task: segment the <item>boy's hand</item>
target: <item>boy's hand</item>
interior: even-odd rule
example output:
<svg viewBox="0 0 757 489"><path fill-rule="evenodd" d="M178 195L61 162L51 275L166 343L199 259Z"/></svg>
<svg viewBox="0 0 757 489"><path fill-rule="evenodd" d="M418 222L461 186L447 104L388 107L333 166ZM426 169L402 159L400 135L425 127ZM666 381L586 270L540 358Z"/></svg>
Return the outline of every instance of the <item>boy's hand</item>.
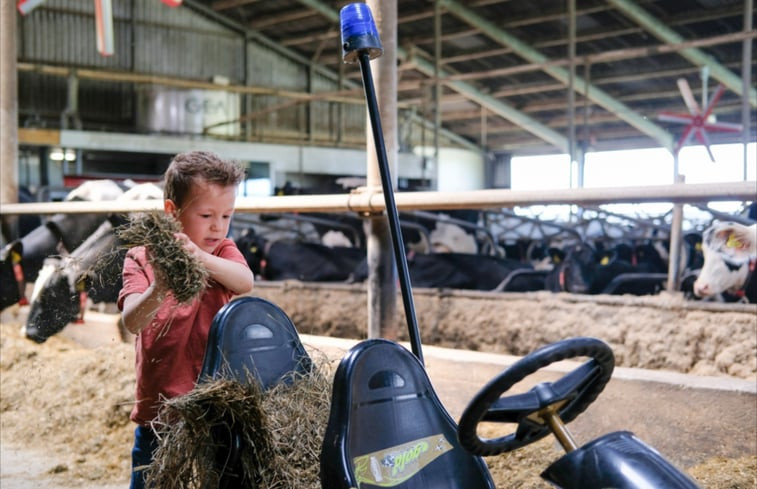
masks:
<svg viewBox="0 0 757 489"><path fill-rule="evenodd" d="M176 238L181 244L184 249L192 256L193 256L197 259L202 263L204 263L203 259L205 252L190 239L189 236L184 233L179 232L174 234Z"/></svg>

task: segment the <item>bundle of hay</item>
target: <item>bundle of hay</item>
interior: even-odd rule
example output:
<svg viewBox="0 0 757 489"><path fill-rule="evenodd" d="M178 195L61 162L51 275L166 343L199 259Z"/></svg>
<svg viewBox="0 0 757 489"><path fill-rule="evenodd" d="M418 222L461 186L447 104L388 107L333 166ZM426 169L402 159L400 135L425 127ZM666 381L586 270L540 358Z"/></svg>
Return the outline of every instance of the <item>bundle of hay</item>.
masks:
<svg viewBox="0 0 757 489"><path fill-rule="evenodd" d="M243 487L277 489L291 488L320 489L319 468L319 457L329 411L330 395L330 382L315 369L311 373L296 377L292 384L278 384L264 393L254 379L242 383L224 378L200 383L188 394L166 401L155 426L160 442L152 464L146 471L147 486L166 488L193 488L218 487L220 467L228 452L228 447L218 441L233 430L243 439L240 454Z"/></svg>
<svg viewBox="0 0 757 489"><path fill-rule="evenodd" d="M174 235L182 230L180 222L168 214L157 212L141 213L131 218L128 224L121 227L117 230L117 234L127 247L144 246L148 249L148 259L153 267L156 279L162 282L172 291L174 296L179 303L186 303L191 301L208 285L208 271L198 259L186 251Z"/></svg>

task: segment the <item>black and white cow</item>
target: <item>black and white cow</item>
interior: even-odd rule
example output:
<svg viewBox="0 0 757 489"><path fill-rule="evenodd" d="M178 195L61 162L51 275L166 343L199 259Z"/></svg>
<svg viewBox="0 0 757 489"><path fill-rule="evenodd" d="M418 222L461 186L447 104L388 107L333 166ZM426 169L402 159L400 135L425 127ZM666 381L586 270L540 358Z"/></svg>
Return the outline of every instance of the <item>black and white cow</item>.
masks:
<svg viewBox="0 0 757 489"><path fill-rule="evenodd" d="M289 239L278 239L270 241L256 234L253 229L249 229L235 241L238 247L245 257L248 264L256 276L264 280L298 280L306 282L336 282L353 281L355 277L354 272L366 255L365 249L351 246L330 246L320 243Z"/></svg>
<svg viewBox="0 0 757 489"><path fill-rule="evenodd" d="M112 217L107 220L80 246L66 257L48 259L40 272L32 293L29 312L24 330L26 337L40 343L60 331L69 323L81 318L88 298L95 302L114 302L121 287L121 270L126 250L122 248L114 230L119 225L125 223Z"/></svg>
<svg viewBox="0 0 757 489"><path fill-rule="evenodd" d="M751 303L757 302L757 281L754 277L755 264L757 260L757 224L747 226L733 222L721 222L713 225L703 232L702 239L702 250L704 258L704 263L693 288L696 296L703 298L716 296L720 294L727 293L738 296Z"/></svg>
<svg viewBox="0 0 757 489"><path fill-rule="evenodd" d="M473 254L479 252L479 246L474 234L465 229L484 229L477 225L478 211L462 209L460 210L402 212L399 217L402 235L406 250L412 254L417 253L469 253Z"/></svg>
<svg viewBox="0 0 757 489"><path fill-rule="evenodd" d="M618 243L611 247L599 251L589 243L579 243L565 249L565 258L553 268L546 279L546 288L554 292L562 291L586 294L623 294L644 295L657 293L661 290L666 279L664 263L653 247L646 243L636 246L629 243Z"/></svg>
<svg viewBox="0 0 757 489"><path fill-rule="evenodd" d="M540 284L525 286L526 282L521 279L509 286L517 288L504 288L503 282L514 272L520 270L533 270L532 265L515 260L493 256L467 253L433 253L429 254L418 254L408 257L408 266L411 283L414 287L445 288L491 291L499 288L502 284L502 290L514 291L537 290L543 288L543 278Z"/></svg>
<svg viewBox="0 0 757 489"><path fill-rule="evenodd" d="M97 229L107 216L99 214L58 214L53 216L46 222L20 238L9 243L0 251L0 310L17 303L26 304L25 290L27 283L34 283L45 259L53 254L64 254L72 251ZM114 200L123 194L123 189L112 180L94 180L86 182L74 189L66 196L65 201L83 201Z"/></svg>
<svg viewBox="0 0 757 489"><path fill-rule="evenodd" d="M81 318L88 301L95 303L115 302L122 285L122 270L126 249L117 236L116 229L127 222L127 218L117 213L109 216L83 243L67 256L48 258L35 282L28 315L24 330L26 337L40 343L60 331L69 323ZM117 200L162 199L162 190L151 182L135 186L122 194Z"/></svg>

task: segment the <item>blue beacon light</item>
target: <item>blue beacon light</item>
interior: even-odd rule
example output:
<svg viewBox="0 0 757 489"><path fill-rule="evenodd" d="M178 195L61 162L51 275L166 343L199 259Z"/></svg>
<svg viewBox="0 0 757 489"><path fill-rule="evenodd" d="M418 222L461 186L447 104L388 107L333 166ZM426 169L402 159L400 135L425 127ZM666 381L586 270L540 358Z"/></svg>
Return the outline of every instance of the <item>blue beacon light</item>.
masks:
<svg viewBox="0 0 757 489"><path fill-rule="evenodd" d="M340 13L343 60L348 63L354 63L358 62L358 54L360 51L367 52L371 60L383 54L383 50L377 29L369 5L362 3L355 3L347 5L341 9Z"/></svg>
<svg viewBox="0 0 757 489"><path fill-rule="evenodd" d="M415 313L408 267L396 204L394 198L392 182L373 80L371 73L370 60L380 56L383 52L377 28L374 22L369 5L362 3L355 3L344 6L340 12L343 58L345 63L359 63L362 75L370 124L372 130L387 216L401 289L404 308L407 321L411 347L418 360L423 364L422 348L419 330Z"/></svg>

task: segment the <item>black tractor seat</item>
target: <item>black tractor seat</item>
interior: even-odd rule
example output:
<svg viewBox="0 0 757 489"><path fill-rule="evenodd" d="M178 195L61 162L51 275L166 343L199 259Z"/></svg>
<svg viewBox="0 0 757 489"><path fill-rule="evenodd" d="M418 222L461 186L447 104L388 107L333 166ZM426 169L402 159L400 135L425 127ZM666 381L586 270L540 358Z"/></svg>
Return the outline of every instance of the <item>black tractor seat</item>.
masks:
<svg viewBox="0 0 757 489"><path fill-rule="evenodd" d="M223 377L246 381L249 372L265 390L281 382L290 383L296 375L309 373L312 368L312 363L300 340L294 325L286 313L273 303L258 297L241 297L230 302L217 313L211 326L205 355L199 381Z"/></svg>
<svg viewBox="0 0 757 489"><path fill-rule="evenodd" d="M321 453L320 466L322 487L332 489L395 487L401 489L495 489L487 466L482 459L467 452L458 444L456 424L445 410L434 391L424 368L415 356L399 344L384 339L374 339L361 342L351 349L342 360L335 374L330 413Z"/></svg>
<svg viewBox="0 0 757 489"><path fill-rule="evenodd" d="M294 325L288 316L275 304L257 297L242 297L229 302L215 316L211 326L201 373L198 377L198 383L207 382L223 378L232 379L244 384L252 380L258 382L264 391L280 383L292 383L297 376L309 373L312 369L312 362L304 348ZM218 489L229 489L250 486L249 481L245 481L241 461L242 439L235 419L211 427L215 445L219 447L216 453L216 463L220 475Z"/></svg>

